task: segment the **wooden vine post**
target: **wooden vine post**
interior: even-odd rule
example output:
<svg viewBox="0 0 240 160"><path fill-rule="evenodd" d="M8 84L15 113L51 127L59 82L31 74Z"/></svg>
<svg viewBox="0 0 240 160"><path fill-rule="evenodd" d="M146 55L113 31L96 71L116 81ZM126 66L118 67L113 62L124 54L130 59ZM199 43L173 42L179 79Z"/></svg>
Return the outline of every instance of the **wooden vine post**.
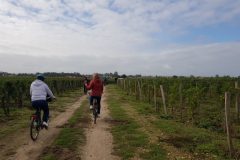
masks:
<svg viewBox="0 0 240 160"><path fill-rule="evenodd" d="M180 83L179 88L179 95L180 101L179 106L180 104L180 108L181 112L180 110L181 114L181 121L183 118L183 102L182 89L182 83Z"/></svg>
<svg viewBox="0 0 240 160"><path fill-rule="evenodd" d="M119 84L122 89L123 89L123 84L122 86L123 81L121 80L119 80Z"/></svg>
<svg viewBox="0 0 240 160"><path fill-rule="evenodd" d="M117 79L117 84L119 87L119 79Z"/></svg>
<svg viewBox="0 0 240 160"><path fill-rule="evenodd" d="M150 105L150 86L148 84L148 102Z"/></svg>
<svg viewBox="0 0 240 160"><path fill-rule="evenodd" d="M164 92L163 87L161 84L160 87L162 98L164 110L164 112L167 116L167 110L166 105Z"/></svg>
<svg viewBox="0 0 240 160"><path fill-rule="evenodd" d="M131 95L131 84L129 79L128 82L129 95Z"/></svg>
<svg viewBox="0 0 240 160"><path fill-rule="evenodd" d="M158 112L157 107L157 101L156 90L156 86L154 84L154 105L156 112Z"/></svg>
<svg viewBox="0 0 240 160"><path fill-rule="evenodd" d="M137 86L137 81L135 79L135 86L134 84L135 88L135 92L136 100L138 99Z"/></svg>
<svg viewBox="0 0 240 160"><path fill-rule="evenodd" d="M240 109L239 106L240 108L239 101L239 94L237 90L235 102L235 104L236 109L237 121L239 121L239 113ZM238 81L236 81L235 84L235 88L236 90L240 89L238 87Z"/></svg>
<svg viewBox="0 0 240 160"><path fill-rule="evenodd" d="M142 99L141 86L139 81L138 80L138 85L139 97L140 102Z"/></svg>
<svg viewBox="0 0 240 160"><path fill-rule="evenodd" d="M230 94L227 92L225 92L225 120L227 135L227 139L229 152L229 156L232 157L233 148L231 136L230 127L231 127L230 122L230 116L229 118L230 110Z"/></svg>

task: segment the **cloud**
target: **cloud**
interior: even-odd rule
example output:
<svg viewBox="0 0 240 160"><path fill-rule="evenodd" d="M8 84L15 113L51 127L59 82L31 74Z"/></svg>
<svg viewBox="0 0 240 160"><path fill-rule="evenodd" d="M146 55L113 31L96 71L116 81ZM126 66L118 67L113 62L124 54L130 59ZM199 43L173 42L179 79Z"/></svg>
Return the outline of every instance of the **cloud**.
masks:
<svg viewBox="0 0 240 160"><path fill-rule="evenodd" d="M162 74L166 75L173 74L179 75L180 74L228 74L236 75L239 73L232 68L238 66L235 60L238 56L239 44L235 40L223 43L213 42L204 45L198 44L199 38L209 39L207 33L196 38L194 45L185 43L178 40L184 35L191 34L192 29L195 29L224 24L239 26L239 21L240 11L238 7L240 5L240 1L230 0L215 0L211 1L205 0L198 0L194 1L190 0L174 1L164 0L160 1L152 0L103 0L99 1L85 0L81 1L77 0L43 0L39 1L31 0L2 0L0 6L0 50L1 62L0 69L5 71L18 72L24 71L29 72L35 72L39 70L50 71L77 71L86 73L93 72L96 68L103 72L109 72L115 70L124 73L132 74L136 73L149 74ZM235 63L228 64L222 70L219 62L223 63L228 58ZM44 60L44 65L37 65L38 59ZM15 66L9 66L11 60L14 62ZM225 57L224 53L228 53L230 57Z"/></svg>
<svg viewBox="0 0 240 160"><path fill-rule="evenodd" d="M0 66L1 70L11 72L29 72L33 73L38 72L48 72L52 71L59 72L73 72L88 73L99 72L101 73L118 71L121 74L132 74L155 75L199 75L204 76L227 75L236 76L240 75L239 69L240 65L238 62L239 58L240 43L235 43L223 44L219 43L219 44L193 46L189 47L180 48L173 51L165 51L158 53L135 55L118 55L102 57L103 56L79 55L74 56L54 57L40 56L18 55L0 54Z"/></svg>

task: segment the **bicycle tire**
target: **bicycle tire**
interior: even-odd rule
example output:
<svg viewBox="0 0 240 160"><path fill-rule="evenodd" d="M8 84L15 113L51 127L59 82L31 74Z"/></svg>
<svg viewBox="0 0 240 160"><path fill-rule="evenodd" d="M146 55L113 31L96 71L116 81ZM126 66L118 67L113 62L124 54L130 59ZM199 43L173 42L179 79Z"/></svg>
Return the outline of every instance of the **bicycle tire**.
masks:
<svg viewBox="0 0 240 160"><path fill-rule="evenodd" d="M98 115L97 110L97 100L95 98L93 101L93 112L94 120L94 124L96 124L97 116Z"/></svg>
<svg viewBox="0 0 240 160"><path fill-rule="evenodd" d="M32 119L31 121L30 128L30 135L32 140L35 141L37 140L39 133L39 127L38 123L36 119Z"/></svg>
<svg viewBox="0 0 240 160"><path fill-rule="evenodd" d="M97 117L97 113L95 108L94 110L94 124L96 124Z"/></svg>

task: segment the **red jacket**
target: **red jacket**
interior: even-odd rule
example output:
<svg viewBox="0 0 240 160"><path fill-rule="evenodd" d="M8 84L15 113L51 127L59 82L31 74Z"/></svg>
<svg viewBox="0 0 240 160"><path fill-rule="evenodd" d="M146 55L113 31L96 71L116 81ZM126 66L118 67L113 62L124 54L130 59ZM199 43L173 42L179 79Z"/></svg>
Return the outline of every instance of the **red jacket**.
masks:
<svg viewBox="0 0 240 160"><path fill-rule="evenodd" d="M91 96L101 96L103 92L103 84L101 80L99 79L93 79L95 80L91 80L88 86L87 84L86 87L88 90L92 89Z"/></svg>

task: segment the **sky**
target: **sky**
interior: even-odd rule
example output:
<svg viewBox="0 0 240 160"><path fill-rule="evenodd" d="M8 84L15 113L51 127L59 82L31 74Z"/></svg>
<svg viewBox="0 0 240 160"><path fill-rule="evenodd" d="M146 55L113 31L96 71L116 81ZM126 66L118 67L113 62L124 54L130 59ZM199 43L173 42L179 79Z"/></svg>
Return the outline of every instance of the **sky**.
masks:
<svg viewBox="0 0 240 160"><path fill-rule="evenodd" d="M165 75L163 76L182 75L187 76L191 75L202 76L228 75L233 76L240 76L240 0L0 0L0 71L15 73L60 72L77 72L85 74L90 74L96 72L102 73L117 72L120 74Z"/></svg>

